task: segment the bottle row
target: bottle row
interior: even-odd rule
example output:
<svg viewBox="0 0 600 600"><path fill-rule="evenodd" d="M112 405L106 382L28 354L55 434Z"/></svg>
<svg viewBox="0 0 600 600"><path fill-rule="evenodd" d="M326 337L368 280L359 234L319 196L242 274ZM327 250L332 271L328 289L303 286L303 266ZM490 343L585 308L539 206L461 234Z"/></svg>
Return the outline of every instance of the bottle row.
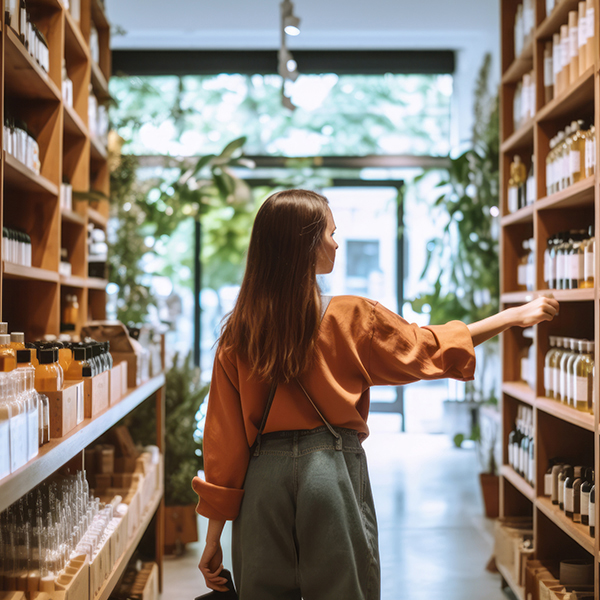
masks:
<svg viewBox="0 0 600 600"><path fill-rule="evenodd" d="M3 146L5 151L37 174L39 174L41 167L39 146L36 140L28 130L27 125L21 121L15 121L6 118L4 127Z"/></svg>
<svg viewBox="0 0 600 600"><path fill-rule="evenodd" d="M555 505L576 523L589 526L589 533L590 537L595 537L595 522L596 518L595 503L595 473L591 467L577 466L573 467L562 459L556 458L551 460L544 478L544 496L550 497L553 505Z"/></svg>
<svg viewBox="0 0 600 600"><path fill-rule="evenodd" d="M546 397L558 400L565 404L583 412L593 413L593 395L595 372L594 352L595 346L593 341L584 340L573 338L549 336L550 348L545 357L544 366L544 388Z"/></svg>
<svg viewBox="0 0 600 600"><path fill-rule="evenodd" d="M5 227L3 227L2 252L3 260L12 263L30 267L32 264L32 245L30 236L24 232Z"/></svg>
<svg viewBox="0 0 600 600"><path fill-rule="evenodd" d="M532 155L529 171L528 173L526 168L519 155L515 155L510 166L510 175L508 183L507 198L507 204L509 213L513 213L518 210L534 203L537 197L537 188L534 169L535 157Z"/></svg>
<svg viewBox="0 0 600 600"><path fill-rule="evenodd" d="M30 14L28 10L26 0L7 0L5 4L5 23L11 27L16 33L26 49L35 61L48 73L49 69L50 56L47 39L31 20Z"/></svg>
<svg viewBox="0 0 600 600"><path fill-rule="evenodd" d="M546 289L590 289L594 287L595 277L595 228L591 226L586 230L572 230L555 234L548 239L544 253L544 267L543 276ZM520 257L517 267L517 291L534 291L536 286L535 275L536 260L535 241L533 237L522 241L523 252Z"/></svg>
<svg viewBox="0 0 600 600"><path fill-rule="evenodd" d="M535 474L534 431L533 410L530 408L519 404L517 417L512 430L508 436L508 464L527 481L530 485L534 486Z"/></svg>
<svg viewBox="0 0 600 600"><path fill-rule="evenodd" d="M515 57L519 57L522 53L525 47L529 42L534 32L535 20L534 4L533 0L524 0L523 3L518 5L516 11L514 27L514 47Z"/></svg>
<svg viewBox="0 0 600 600"><path fill-rule="evenodd" d="M544 78L545 100L547 102L560 95L576 82L579 77L590 67L594 65L594 57L595 21L593 0L579 2L577 10L568 12L568 21L560 27L560 32L553 35L552 41L546 42L544 50Z"/></svg>
<svg viewBox="0 0 600 600"><path fill-rule="evenodd" d="M584 120L573 121L564 131L559 131L555 137L550 140L550 150L546 158L546 194L549 195L563 190L595 173L596 152L595 129L593 124L586 128Z"/></svg>
<svg viewBox="0 0 600 600"><path fill-rule="evenodd" d="M536 94L535 75L533 70L523 76L522 81L517 83L513 100L513 121L514 130L517 130L529 120L534 118L536 113Z"/></svg>

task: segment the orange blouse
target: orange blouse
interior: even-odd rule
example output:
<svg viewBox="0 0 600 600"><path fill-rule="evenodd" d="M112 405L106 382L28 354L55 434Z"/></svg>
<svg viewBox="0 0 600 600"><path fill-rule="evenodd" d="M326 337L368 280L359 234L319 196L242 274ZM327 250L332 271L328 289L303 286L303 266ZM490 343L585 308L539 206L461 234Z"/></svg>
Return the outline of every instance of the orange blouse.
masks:
<svg viewBox="0 0 600 600"><path fill-rule="evenodd" d="M474 379L475 353L469 330L464 323L456 321L440 326L420 327L405 320L376 302L353 296L337 296L332 299L319 329L314 365L301 379L306 390L325 417L332 425L357 430L365 439L369 432L366 422L370 403L370 387L374 385L399 385L421 380L452 378L465 381ZM250 448L254 443L265 408L270 385L251 376L249 366L237 356L219 350L214 363L203 442L205 481L195 476L192 485L199 497L197 512L205 517L221 520L234 520L238 514L244 492L243 485L250 456ZM296 382L278 386L264 432L313 429L324 424Z"/></svg>

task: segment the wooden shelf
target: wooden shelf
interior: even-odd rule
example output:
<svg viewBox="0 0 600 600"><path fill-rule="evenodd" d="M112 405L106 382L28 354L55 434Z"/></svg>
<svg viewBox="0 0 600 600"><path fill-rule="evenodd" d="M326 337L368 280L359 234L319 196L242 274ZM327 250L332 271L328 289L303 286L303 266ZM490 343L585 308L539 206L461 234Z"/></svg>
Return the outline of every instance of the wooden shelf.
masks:
<svg viewBox="0 0 600 600"><path fill-rule="evenodd" d="M14 98L24 98L36 100L50 100L60 102L61 98L61 93L49 76L34 60L29 54L11 27L5 27L3 36L5 46L4 65L4 83L6 96Z"/></svg>
<svg viewBox="0 0 600 600"><path fill-rule="evenodd" d="M496 562L496 566L500 574L512 591L518 600L525 600L525 592L524 588L518 585L513 578L513 577L509 570L500 563Z"/></svg>
<svg viewBox="0 0 600 600"><path fill-rule="evenodd" d="M163 494L162 484L161 487L155 494L147 508L147 509L133 538L128 542L128 546L122 555L117 561L112 571L93 600L109 600L113 592L115 587L122 575L148 527L161 503Z"/></svg>
<svg viewBox="0 0 600 600"><path fill-rule="evenodd" d="M129 390L129 394L118 403L108 408L94 419L85 419L78 427L62 438L52 440L40 448L40 454L15 472L0 480L0 513L7 508L34 487L43 481L55 471L83 450L135 408L159 389L165 384L165 374L160 374L137 388Z"/></svg>
<svg viewBox="0 0 600 600"><path fill-rule="evenodd" d="M537 397L535 403L536 408L554 416L562 420L592 432L595 432L594 415L581 412L571 407L567 406L556 400L544 397Z"/></svg>
<svg viewBox="0 0 600 600"><path fill-rule="evenodd" d="M99 0L91 0L92 10L92 18L97 28L110 28L110 25L104 10Z"/></svg>
<svg viewBox="0 0 600 600"><path fill-rule="evenodd" d="M500 297L501 303L506 304L522 304L531 301L534 297L535 292L529 291L516 291L514 292L508 292L502 293Z"/></svg>
<svg viewBox="0 0 600 600"><path fill-rule="evenodd" d="M522 79L523 75L529 72L533 69L533 35L531 40L523 50L521 56L514 60L502 76L502 84L516 83Z"/></svg>
<svg viewBox="0 0 600 600"><path fill-rule="evenodd" d="M577 80L574 85L569 87L568 90L544 106L536 115L536 122L548 121L568 116L575 118L580 118L583 109L589 110L590 103L593 108L594 96L594 72L595 68L592 66L581 76Z"/></svg>
<svg viewBox="0 0 600 600"><path fill-rule="evenodd" d="M533 148L534 119L531 119L523 125L505 140L501 145L501 153L508 153L525 147L529 147Z"/></svg>
<svg viewBox="0 0 600 600"><path fill-rule="evenodd" d="M592 288L588 289L560 290L547 290L547 292L551 292L555 299L556 299L560 302L570 302L593 301L595 298L595 290Z"/></svg>
<svg viewBox="0 0 600 600"><path fill-rule="evenodd" d="M502 465L500 469L500 474L504 477L528 499L533 503L535 499L535 492L533 487L524 479L509 465Z"/></svg>
<svg viewBox="0 0 600 600"><path fill-rule="evenodd" d="M533 406L535 402L535 392L525 383L521 381L515 381L511 382L502 382L502 392L507 394L520 401Z"/></svg>
<svg viewBox="0 0 600 600"><path fill-rule="evenodd" d="M95 95L97 96L99 100L110 100L111 98L107 81L98 64L93 61L91 62L92 76L92 83Z"/></svg>
<svg viewBox="0 0 600 600"><path fill-rule="evenodd" d="M108 280L88 277L86 280L86 287L90 289L104 290L108 284Z"/></svg>
<svg viewBox="0 0 600 600"><path fill-rule="evenodd" d="M106 161L108 158L108 152L107 148L103 146L101 142L96 138L92 136L90 139L91 143L91 156L92 160L101 161Z"/></svg>
<svg viewBox="0 0 600 600"><path fill-rule="evenodd" d="M55 283L59 281L59 276L58 272L32 267L27 267L9 262L3 261L3 278L10 279L35 280Z"/></svg>
<svg viewBox="0 0 600 600"><path fill-rule="evenodd" d="M513 224L522 223L533 222L534 208L534 204L531 204L512 213L506 215L501 218L501 226L507 226Z"/></svg>
<svg viewBox="0 0 600 600"><path fill-rule="evenodd" d="M542 512L556 525L589 553L595 555L595 540L589 534L589 527L575 523L569 518L556 506L552 504L550 499L545 497L538 497L535 502L537 508Z"/></svg>
<svg viewBox="0 0 600 600"><path fill-rule="evenodd" d="M78 57L80 62L84 62L89 60L89 50L83 36L80 28L68 10L65 11L66 23L65 45L73 58Z"/></svg>
<svg viewBox="0 0 600 600"><path fill-rule="evenodd" d="M31 192L38 194L50 194L53 196L58 196L59 192L58 186L53 183L41 175L39 175L8 153L4 152L5 175L4 176L6 184L11 187L17 188L22 191Z"/></svg>
<svg viewBox="0 0 600 600"><path fill-rule="evenodd" d="M61 217L63 221L67 221L71 223L77 224L84 227L88 224L85 216L73 211L68 211L63 209L61 212Z"/></svg>
<svg viewBox="0 0 600 600"><path fill-rule="evenodd" d="M87 137L88 134L87 129L83 121L73 108L63 103L64 111L64 125L65 133L78 137Z"/></svg>
<svg viewBox="0 0 600 600"><path fill-rule="evenodd" d="M83 277L73 276L68 276L60 275L60 285L65 286L79 288L86 288L88 279Z"/></svg>
<svg viewBox="0 0 600 600"><path fill-rule="evenodd" d="M578 0L563 0L557 2L554 9L550 15L544 19L542 23L536 28L536 39L543 39L551 37L553 33L557 33L560 29L560 26L568 22L568 14L570 11L578 9Z"/></svg>
<svg viewBox="0 0 600 600"><path fill-rule="evenodd" d="M595 176L591 176L570 186L563 190L542 198L535 203L535 207L537 211L580 206L593 206L595 193Z"/></svg>
<svg viewBox="0 0 600 600"><path fill-rule="evenodd" d="M87 213L89 221L93 223L97 226L105 229L108 225L108 219L101 214L101 213L94 209L88 206L88 211Z"/></svg>

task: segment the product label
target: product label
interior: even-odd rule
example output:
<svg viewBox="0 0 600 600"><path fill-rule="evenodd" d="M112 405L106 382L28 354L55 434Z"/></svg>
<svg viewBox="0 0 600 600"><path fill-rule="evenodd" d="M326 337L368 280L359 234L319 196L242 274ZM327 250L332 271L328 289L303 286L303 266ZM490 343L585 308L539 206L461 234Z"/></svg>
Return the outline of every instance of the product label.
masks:
<svg viewBox="0 0 600 600"><path fill-rule="evenodd" d="M518 209L518 193L517 188L511 186L508 190L508 209L509 213L515 213Z"/></svg>
<svg viewBox="0 0 600 600"><path fill-rule="evenodd" d="M562 254L557 255L556 259L557 269L557 278L558 280L562 280L564 279L566 270L565 257L564 253L560 253Z"/></svg>
<svg viewBox="0 0 600 600"><path fill-rule="evenodd" d="M570 64L570 37L568 36L561 41L561 49L562 67L564 68Z"/></svg>
<svg viewBox="0 0 600 600"><path fill-rule="evenodd" d="M544 494L545 496L549 496L551 495L552 487L552 477L551 473L546 473L544 479Z"/></svg>
<svg viewBox="0 0 600 600"><path fill-rule="evenodd" d="M595 504L590 501L588 506L589 522L589 526L591 527L595 527L596 517Z"/></svg>
<svg viewBox="0 0 600 600"><path fill-rule="evenodd" d="M564 502L565 512L570 512L572 513L574 509L574 503L573 490L572 488L570 489L565 489L564 498Z"/></svg>
<svg viewBox="0 0 600 600"><path fill-rule="evenodd" d="M544 87L550 87L554 85L553 70L553 60L551 56L544 59Z"/></svg>
<svg viewBox="0 0 600 600"><path fill-rule="evenodd" d="M560 43L553 45L553 70L554 82L556 82L556 79L562 68L562 54L561 52L562 48Z"/></svg>
<svg viewBox="0 0 600 600"><path fill-rule="evenodd" d="M578 27L571 27L569 30L569 40L570 56L571 60L574 58L578 57L579 52L578 47Z"/></svg>
<svg viewBox="0 0 600 600"><path fill-rule="evenodd" d="M566 276L567 279L572 279L581 280L583 273L583 255L577 253L568 256L568 268Z"/></svg>
<svg viewBox="0 0 600 600"><path fill-rule="evenodd" d="M555 396L561 393L560 388L560 369L556 367L554 368L553 369L553 389L555 393Z"/></svg>
<svg viewBox="0 0 600 600"><path fill-rule="evenodd" d="M586 251L584 255L584 280L593 279L594 271L594 253Z"/></svg>
<svg viewBox="0 0 600 600"><path fill-rule="evenodd" d="M526 267L526 287L528 291L532 291L535 286L535 266L532 264L528 264Z"/></svg>
<svg viewBox="0 0 600 600"><path fill-rule="evenodd" d="M567 399L566 392L567 394L566 374L565 372L561 370L560 375L560 393L561 399Z"/></svg>
<svg viewBox="0 0 600 600"><path fill-rule="evenodd" d="M0 479L11 473L10 462L10 445L9 422L8 418L4 418L0 414Z"/></svg>
<svg viewBox="0 0 600 600"><path fill-rule="evenodd" d="M592 376L588 377L574 376L574 385L573 396L575 402L588 403L591 397L593 382Z"/></svg>
<svg viewBox="0 0 600 600"><path fill-rule="evenodd" d="M578 173L580 173L581 169L581 156L580 151L576 150L571 150L569 154L569 169L571 175Z"/></svg>
<svg viewBox="0 0 600 600"><path fill-rule="evenodd" d="M546 165L546 194L550 196L550 192L553 182L553 163L549 162Z"/></svg>
<svg viewBox="0 0 600 600"><path fill-rule="evenodd" d="M584 16L579 19L578 26L578 47L580 48L586 44L587 40L587 24L586 17Z"/></svg>
<svg viewBox="0 0 600 600"><path fill-rule="evenodd" d="M549 392L553 390L551 389L552 383L552 368L550 367L545 367L544 370L544 384L545 392L546 396L549 396Z"/></svg>
<svg viewBox="0 0 600 600"><path fill-rule="evenodd" d="M588 515L589 511L589 505L590 493L588 492L581 492L580 507L580 511L581 515Z"/></svg>
<svg viewBox="0 0 600 600"><path fill-rule="evenodd" d="M544 254L544 281L547 285L550 280L550 254L549 250L546 250Z"/></svg>
<svg viewBox="0 0 600 600"><path fill-rule="evenodd" d="M594 37L595 31L594 21L595 17L595 11L593 7L587 8L585 21L587 29L587 36L588 40Z"/></svg>

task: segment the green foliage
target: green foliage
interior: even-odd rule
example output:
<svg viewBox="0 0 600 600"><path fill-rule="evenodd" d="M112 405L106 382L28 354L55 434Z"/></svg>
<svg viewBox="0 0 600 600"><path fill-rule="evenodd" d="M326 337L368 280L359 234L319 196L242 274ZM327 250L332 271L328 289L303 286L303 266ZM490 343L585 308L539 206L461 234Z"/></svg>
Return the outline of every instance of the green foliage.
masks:
<svg viewBox="0 0 600 600"><path fill-rule="evenodd" d="M165 463L165 501L168 506L189 504L197 502L197 497L191 486L191 480L203 466L202 451L202 442L197 433L197 424L196 415L200 407L205 400L208 392L208 385L202 385L200 379L200 370L193 366L190 352L182 361L176 355L172 366L166 374L165 414L165 442L166 446ZM156 425L154 404L147 401L125 418L124 424L128 426L138 443L144 445L156 443Z"/></svg>
<svg viewBox="0 0 600 600"><path fill-rule="evenodd" d="M457 433L453 438L453 442L455 446L455 447L460 448L465 438L464 434L460 433Z"/></svg>
<svg viewBox="0 0 600 600"><path fill-rule="evenodd" d="M475 102L475 125L472 139L473 147L450 161L447 175L439 185L445 191L436 201L434 206L445 213L447 220L442 236L429 241L427 245L428 254L422 277L432 271L438 274L431 292L420 296L412 301L414 311L423 312L426 305L430 308L431 323L441 323L456 319L471 323L497 313L499 305L499 274L497 226L491 213L498 207L499 132L498 127L498 105L496 97L490 98L487 85L491 58L488 54L480 71Z"/></svg>

